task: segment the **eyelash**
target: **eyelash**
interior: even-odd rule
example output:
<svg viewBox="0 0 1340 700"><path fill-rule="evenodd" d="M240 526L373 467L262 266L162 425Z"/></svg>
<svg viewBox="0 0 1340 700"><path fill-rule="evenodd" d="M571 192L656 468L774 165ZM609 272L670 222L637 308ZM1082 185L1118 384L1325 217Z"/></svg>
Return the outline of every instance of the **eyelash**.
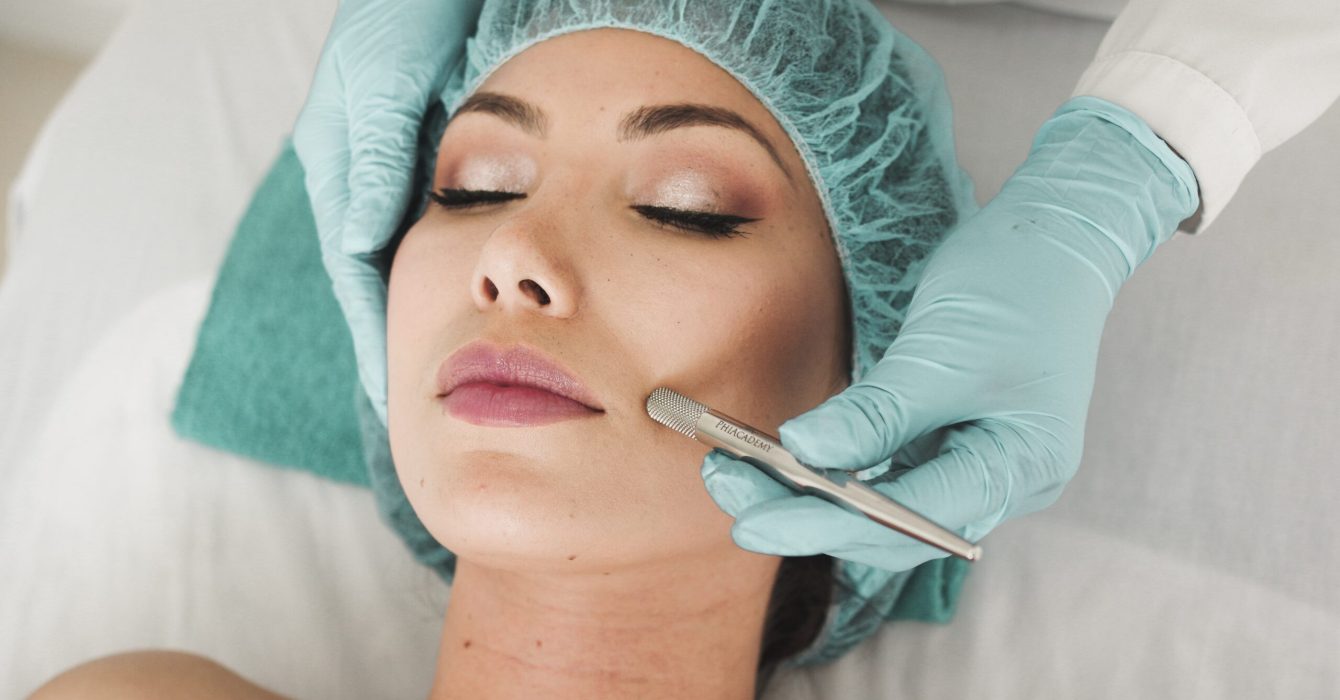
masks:
<svg viewBox="0 0 1340 700"><path fill-rule="evenodd" d="M703 234L713 238L725 238L748 235L748 232L740 231L737 226L759 219L648 205L633 205L633 209L646 218L656 223ZM436 204L449 209L464 209L480 205L489 204L524 198L525 194L509 192L444 188L439 191L429 191L428 196Z"/></svg>

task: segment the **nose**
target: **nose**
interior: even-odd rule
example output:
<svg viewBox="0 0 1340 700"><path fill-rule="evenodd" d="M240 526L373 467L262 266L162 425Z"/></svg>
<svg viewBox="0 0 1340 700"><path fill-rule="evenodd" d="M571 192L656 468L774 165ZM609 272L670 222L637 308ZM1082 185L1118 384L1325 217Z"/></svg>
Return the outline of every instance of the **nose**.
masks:
<svg viewBox="0 0 1340 700"><path fill-rule="evenodd" d="M471 281L471 295L480 310L498 309L513 312L529 311L555 317L570 317L577 307L578 287L573 270L560 250L562 238L553 231L542 230L543 225L514 219L496 229L484 245Z"/></svg>

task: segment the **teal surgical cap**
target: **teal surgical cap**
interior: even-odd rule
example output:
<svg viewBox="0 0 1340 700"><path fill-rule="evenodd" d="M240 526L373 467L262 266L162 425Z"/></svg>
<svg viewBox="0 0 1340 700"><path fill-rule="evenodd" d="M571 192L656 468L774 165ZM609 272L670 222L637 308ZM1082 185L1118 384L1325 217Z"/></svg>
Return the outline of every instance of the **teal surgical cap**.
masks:
<svg viewBox="0 0 1340 700"><path fill-rule="evenodd" d="M858 381L880 359L896 335L927 256L958 220L975 210L971 184L954 156L950 106L940 69L921 48L891 26L867 0L490 0L484 5L475 36L468 40L463 64L450 75L435 115L426 120L421 148L420 183L431 171L446 119L504 62L535 44L560 35L596 28L629 28L673 40L702 55L732 75L768 109L798 147L834 235L853 313L853 382ZM811 647L785 662L788 666L831 662L875 632L891 615L912 571L892 572L838 559L834 594L823 629ZM392 466L384 428L368 404L362 406L365 450L380 511L418 558L449 583L454 573L455 556L432 538L410 507ZM888 462L857 473L863 479L891 476Z"/></svg>

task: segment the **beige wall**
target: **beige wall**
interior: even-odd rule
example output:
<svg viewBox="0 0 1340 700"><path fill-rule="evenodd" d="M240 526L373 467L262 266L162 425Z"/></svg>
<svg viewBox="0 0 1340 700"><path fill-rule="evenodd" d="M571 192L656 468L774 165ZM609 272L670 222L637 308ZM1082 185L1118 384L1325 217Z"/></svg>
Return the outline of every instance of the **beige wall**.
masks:
<svg viewBox="0 0 1340 700"><path fill-rule="evenodd" d="M82 69L107 39L136 0L0 0L0 215L0 281L3 277L7 254L8 191L41 125Z"/></svg>
<svg viewBox="0 0 1340 700"><path fill-rule="evenodd" d="M86 57L10 38L0 38L0 197L3 201L4 218L0 220L0 281L3 277L7 257L5 243L8 237L8 192L10 184L18 172L36 134L50 112L86 63Z"/></svg>
<svg viewBox="0 0 1340 700"><path fill-rule="evenodd" d="M0 4L0 40L16 40L24 44L47 48L64 53L88 57L93 56L124 16L137 0L2 0Z"/></svg>

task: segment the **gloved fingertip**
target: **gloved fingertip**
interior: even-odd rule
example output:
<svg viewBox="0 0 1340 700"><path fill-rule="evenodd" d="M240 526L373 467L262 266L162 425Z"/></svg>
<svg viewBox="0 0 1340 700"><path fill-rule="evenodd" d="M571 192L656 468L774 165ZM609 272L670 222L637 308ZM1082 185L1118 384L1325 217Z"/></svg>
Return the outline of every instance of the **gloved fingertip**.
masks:
<svg viewBox="0 0 1340 700"><path fill-rule="evenodd" d="M779 427L779 436L784 447L803 462L811 463L814 456L810 451L810 447L813 443L815 434L822 434L822 425L827 422L827 415L821 412L822 406L799 416L785 421Z"/></svg>
<svg viewBox="0 0 1340 700"><path fill-rule="evenodd" d="M721 509L736 518L747 509L771 500L792 498L794 493L758 468L746 462L734 459L727 455L719 453L704 462L704 485L709 494Z"/></svg>
<svg viewBox="0 0 1340 700"><path fill-rule="evenodd" d="M700 471L701 477L706 480L716 474L725 462L731 459L716 449L705 454Z"/></svg>
<svg viewBox="0 0 1340 700"><path fill-rule="evenodd" d="M738 520L731 528L731 535L734 542L743 549L757 553L778 556L790 556L789 548L783 543L779 543Z"/></svg>
<svg viewBox="0 0 1340 700"><path fill-rule="evenodd" d="M840 397L834 397L812 410L786 421L779 426L779 436L784 447L802 462L814 466L846 469L864 467L864 457L857 448L859 440L852 439L853 422L849 417L849 411L841 402Z"/></svg>

